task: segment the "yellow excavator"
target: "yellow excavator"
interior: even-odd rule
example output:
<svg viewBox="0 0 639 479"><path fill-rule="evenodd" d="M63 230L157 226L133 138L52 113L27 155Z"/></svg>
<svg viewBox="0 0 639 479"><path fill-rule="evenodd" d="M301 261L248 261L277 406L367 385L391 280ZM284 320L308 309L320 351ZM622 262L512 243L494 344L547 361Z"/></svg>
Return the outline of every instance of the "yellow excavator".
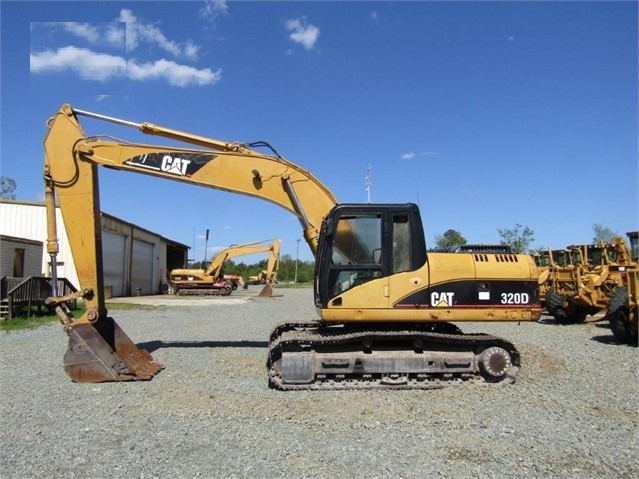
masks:
<svg viewBox="0 0 639 479"><path fill-rule="evenodd" d="M265 252L269 252L269 260L264 287L258 295L263 297L272 296L272 279L277 270L276 270L279 259L280 244L278 239L273 239L268 245L263 241L234 245L224 249L214 257L206 269L172 269L169 276L170 289L174 294L183 295L229 295L236 288L238 283L244 290L248 286L241 275L224 275L224 266L226 261L235 257Z"/></svg>
<svg viewBox="0 0 639 479"><path fill-rule="evenodd" d="M275 324L268 339L267 374L269 386L280 390L375 388L405 389L414 388L428 389L480 382L506 384L516 381L521 355L511 342L491 334L464 334L455 323L464 321L499 322L537 321L541 315L537 268L531 256L498 252L427 252L420 212L416 204L339 203L328 188L307 170L285 159L266 142L229 143L147 123L135 123L63 105L47 123L44 172L48 230L47 249L54 266L58 249L55 216L56 197L65 224L81 287L77 294L86 303L86 312L76 319L64 306L69 297L55 294L48 301L56 311L70 340L63 365L70 378L77 382L149 380L163 368L147 351L139 349L107 312L104 296L99 214L98 173L99 166L193 184L260 198L282 207L298 217L306 240L315 257L314 298L320 320L306 318ZM158 136L188 147L144 144L85 134L79 117L135 128L145 134ZM268 154L255 149L268 148Z"/></svg>

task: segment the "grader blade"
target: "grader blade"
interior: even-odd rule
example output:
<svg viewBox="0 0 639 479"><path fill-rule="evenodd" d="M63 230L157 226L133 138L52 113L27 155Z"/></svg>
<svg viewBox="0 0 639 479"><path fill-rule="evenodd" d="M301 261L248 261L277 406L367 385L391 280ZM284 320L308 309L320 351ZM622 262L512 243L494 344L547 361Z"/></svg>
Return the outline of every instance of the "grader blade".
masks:
<svg viewBox="0 0 639 479"><path fill-rule="evenodd" d="M162 363L154 362L150 353L143 349L139 349L111 317L94 324L86 323L65 326L65 331L69 337L69 345L64 357L64 370L73 381L83 383L89 383L115 381L149 380L165 367Z"/></svg>
<svg viewBox="0 0 639 479"><path fill-rule="evenodd" d="M273 290L271 285L267 283L265 285L258 295L258 297L272 297L273 293Z"/></svg>

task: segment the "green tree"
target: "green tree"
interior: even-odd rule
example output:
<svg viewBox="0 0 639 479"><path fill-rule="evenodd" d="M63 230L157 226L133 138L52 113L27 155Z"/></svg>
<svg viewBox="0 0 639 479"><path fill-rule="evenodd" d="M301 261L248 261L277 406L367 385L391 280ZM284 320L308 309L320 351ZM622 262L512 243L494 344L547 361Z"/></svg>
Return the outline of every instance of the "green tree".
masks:
<svg viewBox="0 0 639 479"><path fill-rule="evenodd" d="M16 183L14 179L4 176L0 176L0 198L5 199L16 199L15 193L16 187Z"/></svg>
<svg viewBox="0 0 639 479"><path fill-rule="evenodd" d="M621 235L607 227L600 224L595 223L593 226L593 230L594 234L593 241L594 244L599 244L601 240L606 243L612 243L614 238L621 236Z"/></svg>
<svg viewBox="0 0 639 479"><path fill-rule="evenodd" d="M236 263L231 260L226 261L224 267L224 273L229 274L240 275L245 279L251 276L257 276L262 271L267 269L268 265L268 259L263 259L254 264ZM294 281L295 277L295 259L288 254L283 254L280 260L277 276L278 282L286 283ZM298 283L304 283L311 282L314 277L314 261L297 261L297 279Z"/></svg>
<svg viewBox="0 0 639 479"><path fill-rule="evenodd" d="M519 254L527 252L531 244L534 240L534 231L527 226L525 227L517 223L513 229L502 229L498 228L497 230L501 238L500 244L510 246L513 252Z"/></svg>
<svg viewBox="0 0 639 479"><path fill-rule="evenodd" d="M443 235L437 235L435 238L435 242L437 247L442 248L458 245L463 245L467 244L467 240L457 231L452 229L448 229Z"/></svg>

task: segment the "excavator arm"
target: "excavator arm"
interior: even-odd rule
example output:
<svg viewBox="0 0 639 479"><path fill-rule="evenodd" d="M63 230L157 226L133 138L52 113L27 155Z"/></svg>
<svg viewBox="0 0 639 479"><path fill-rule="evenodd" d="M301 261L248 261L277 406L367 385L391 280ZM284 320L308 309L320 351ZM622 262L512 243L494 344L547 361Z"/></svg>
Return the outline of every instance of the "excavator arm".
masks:
<svg viewBox="0 0 639 479"><path fill-rule="evenodd" d="M313 253L317 252L317 243L322 219L337 202L330 190L308 171L288 161L273 150L274 155L266 155L253 150L249 146L270 146L262 141L251 144L223 142L146 123L137 124L72 108L66 103L48 123L49 130L45 143L45 178L49 178L60 202L64 196L82 197L83 210L97 202L97 165L145 174L260 198L279 205L298 216L304 232L304 237ZM121 141L111 138L107 140L84 134L78 119L79 115L136 128L145 134L154 135L205 148L195 149L139 144Z"/></svg>
<svg viewBox="0 0 639 479"><path fill-rule="evenodd" d="M267 265L266 282L267 285L272 285L276 280L276 276L279 268L280 254L280 244L279 240L275 240L272 244L269 252L269 256Z"/></svg>
<svg viewBox="0 0 639 479"><path fill-rule="evenodd" d="M206 271L206 274L212 276L219 276L223 266L226 261L239 256L244 256L258 253L267 252L271 253L276 247L279 251L279 240L275 239L269 244L257 244L262 242L257 242L231 246L220 252L212 261Z"/></svg>
<svg viewBox="0 0 639 479"><path fill-rule="evenodd" d="M137 379L149 379L161 369L162 365L153 362L149 354L138 349L112 318L107 316L103 290L98 165L236 193L264 199L284 208L297 216L302 226L304 237L312 252L316 253L322 219L337 202L332 193L308 171L288 161L274 151L272 155L262 154L241 143L227 143L146 123L133 123L76 109L65 103L47 123L48 131L44 142L45 156L44 174L48 232L47 245L54 275L58 249L55 217L56 199L61 211L76 266L86 311L80 318L73 318L55 292L50 300L71 339L65 359L65 370L77 382L90 382ZM85 134L79 120L82 116L137 129L145 134L158 136L186 144L189 148L140 144ZM261 141L253 146L269 146Z"/></svg>

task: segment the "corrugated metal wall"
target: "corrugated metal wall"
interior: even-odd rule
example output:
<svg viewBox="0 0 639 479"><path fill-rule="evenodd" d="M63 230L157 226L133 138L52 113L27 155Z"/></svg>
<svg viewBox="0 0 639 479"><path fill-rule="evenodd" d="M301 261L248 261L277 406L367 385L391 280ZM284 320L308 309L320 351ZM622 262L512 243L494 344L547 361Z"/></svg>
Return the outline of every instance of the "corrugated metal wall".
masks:
<svg viewBox="0 0 639 479"><path fill-rule="evenodd" d="M159 278L154 275L154 259L154 254L155 245L144 241L133 239L133 249L131 271L131 285L132 293L135 295L139 287L141 294L152 294L156 289L155 284L159 284Z"/></svg>
<svg viewBox="0 0 639 479"><path fill-rule="evenodd" d="M126 246L126 236L102 230L102 237L103 263L103 275L105 288L110 289L113 296L125 296L126 274L125 264Z"/></svg>
<svg viewBox="0 0 639 479"><path fill-rule="evenodd" d="M111 286L113 296L126 296L136 294L136 289L140 287L142 294L155 294L159 292L161 275L166 275L167 243L161 236L106 214L101 214L101 220L104 266L104 286ZM0 203L0 234L42 242L46 246L46 209L43 203L32 203L3 200ZM56 212L59 244L58 265L58 276L68 278L76 287L80 287L61 214L59 210ZM42 256L42 275L51 276L49 264L50 258L44 246Z"/></svg>
<svg viewBox="0 0 639 479"><path fill-rule="evenodd" d="M43 243L39 241L28 240L10 237L2 235L0 238L0 277L8 276L11 277L15 275L16 250L23 250L22 265L22 276L42 276L42 257Z"/></svg>
<svg viewBox="0 0 639 479"><path fill-rule="evenodd" d="M33 203L5 202L0 203L0 234L42 242L46 245L47 232L46 227L46 210L43 204ZM72 256L69 246L60 211L58 210L55 215L58 227L59 252L57 256L58 268L58 276L67 278L74 285L78 287L79 283ZM51 276L50 259L45 246L42 252L42 275Z"/></svg>

